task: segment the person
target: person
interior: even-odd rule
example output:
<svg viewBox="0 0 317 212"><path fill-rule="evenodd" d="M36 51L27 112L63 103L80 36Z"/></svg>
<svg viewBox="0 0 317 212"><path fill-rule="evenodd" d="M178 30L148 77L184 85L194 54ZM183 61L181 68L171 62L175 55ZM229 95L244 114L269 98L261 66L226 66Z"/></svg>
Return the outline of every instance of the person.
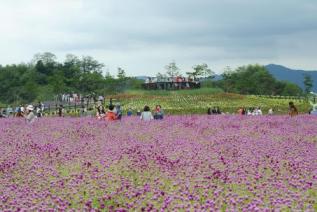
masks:
<svg viewBox="0 0 317 212"><path fill-rule="evenodd" d="M122 116L122 112L120 103L116 103L115 109L116 119L121 120Z"/></svg>
<svg viewBox="0 0 317 212"><path fill-rule="evenodd" d="M117 119L117 116L115 112L114 111L114 107L115 106L111 105L110 104L109 109L106 114L105 119L108 121L113 121Z"/></svg>
<svg viewBox="0 0 317 212"><path fill-rule="evenodd" d="M243 108L241 107L240 107L237 112L239 115L244 115L245 113Z"/></svg>
<svg viewBox="0 0 317 212"><path fill-rule="evenodd" d="M154 119L158 120L161 119L159 120L163 119L163 110L161 109L161 105L156 105L154 112Z"/></svg>
<svg viewBox="0 0 317 212"><path fill-rule="evenodd" d="M81 106L80 113L80 117L84 117L85 116L87 111L86 107L82 104Z"/></svg>
<svg viewBox="0 0 317 212"><path fill-rule="evenodd" d="M262 111L260 107L258 107L254 110L253 115L258 116L258 115L262 115Z"/></svg>
<svg viewBox="0 0 317 212"><path fill-rule="evenodd" d="M35 108L36 116L39 118L42 116L40 107L36 106Z"/></svg>
<svg viewBox="0 0 317 212"><path fill-rule="evenodd" d="M40 108L41 108L42 115L43 115L45 108L45 104L42 102L40 102L41 106Z"/></svg>
<svg viewBox="0 0 317 212"><path fill-rule="evenodd" d="M11 117L13 113L13 110L11 106L8 106L6 110L7 117Z"/></svg>
<svg viewBox="0 0 317 212"><path fill-rule="evenodd" d="M26 109L26 113L24 115L25 118L27 123L33 123L37 118L37 117L33 112L34 108L33 105L28 105Z"/></svg>
<svg viewBox="0 0 317 212"><path fill-rule="evenodd" d="M99 101L103 102L104 101L104 97L103 96L99 96L98 98L98 102Z"/></svg>
<svg viewBox="0 0 317 212"><path fill-rule="evenodd" d="M21 106L21 110L22 114L25 112L25 108L22 104Z"/></svg>
<svg viewBox="0 0 317 212"><path fill-rule="evenodd" d="M61 104L58 108L58 113L59 117L64 117L64 113L65 111L63 105Z"/></svg>
<svg viewBox="0 0 317 212"><path fill-rule="evenodd" d="M253 114L253 107L252 109L251 107L247 109L247 114L245 115L250 116Z"/></svg>
<svg viewBox="0 0 317 212"><path fill-rule="evenodd" d="M23 112L24 108L21 104L20 107L19 106L16 114L16 117L23 117ZM22 111L22 109L23 109L23 110Z"/></svg>
<svg viewBox="0 0 317 212"><path fill-rule="evenodd" d="M132 116L133 114L132 109L130 107L127 112L127 116Z"/></svg>
<svg viewBox="0 0 317 212"><path fill-rule="evenodd" d="M268 115L273 115L274 114L273 109L274 108L270 108L268 111Z"/></svg>
<svg viewBox="0 0 317 212"><path fill-rule="evenodd" d="M139 110L137 110L137 116L141 116L141 111Z"/></svg>
<svg viewBox="0 0 317 212"><path fill-rule="evenodd" d="M216 113L214 114L222 114L220 109L218 105L217 107L216 107L214 112Z"/></svg>
<svg viewBox="0 0 317 212"><path fill-rule="evenodd" d="M38 117L42 117L43 116L44 108L44 104L42 102L38 102L38 106L36 108L38 109L36 110L37 114Z"/></svg>
<svg viewBox="0 0 317 212"><path fill-rule="evenodd" d="M97 119L101 119L105 117L106 114L104 106L100 103L102 102L100 102L97 107L97 109L96 107L97 111L96 115Z"/></svg>
<svg viewBox="0 0 317 212"><path fill-rule="evenodd" d="M209 115L212 115L212 111L210 107L209 107L207 111L208 116Z"/></svg>
<svg viewBox="0 0 317 212"><path fill-rule="evenodd" d="M6 118L6 116L3 110L3 109L0 108L0 118Z"/></svg>
<svg viewBox="0 0 317 212"><path fill-rule="evenodd" d="M317 115L317 105L314 105L312 110L310 111L310 115Z"/></svg>
<svg viewBox="0 0 317 212"><path fill-rule="evenodd" d="M289 114L290 116L294 116L298 115L298 111L296 107L293 102L289 102Z"/></svg>
<svg viewBox="0 0 317 212"><path fill-rule="evenodd" d="M140 119L146 121L148 121L153 120L153 116L150 110L149 106L146 105L144 108L143 112L141 114Z"/></svg>
<svg viewBox="0 0 317 212"><path fill-rule="evenodd" d="M109 105L109 106L113 106L113 102L112 98L110 98Z"/></svg>

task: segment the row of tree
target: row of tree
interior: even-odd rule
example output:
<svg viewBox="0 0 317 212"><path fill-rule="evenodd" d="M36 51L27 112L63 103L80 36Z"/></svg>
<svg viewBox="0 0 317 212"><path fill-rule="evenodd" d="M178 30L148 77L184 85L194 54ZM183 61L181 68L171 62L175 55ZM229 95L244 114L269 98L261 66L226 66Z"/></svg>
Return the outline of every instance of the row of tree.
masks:
<svg viewBox="0 0 317 212"><path fill-rule="evenodd" d="M58 62L56 56L51 53L48 52L35 55L32 61L27 64L0 66L0 102L5 103L13 103L53 100L57 94L69 93L79 93L85 95L95 93L100 95L117 93L127 88L141 88L142 81L138 80L134 78L126 77L125 71L121 68L118 68L118 73L116 78L110 75L110 73L103 74L103 69L104 65L93 58L89 56L84 56L80 58L74 55L67 55L63 62Z"/></svg>
<svg viewBox="0 0 317 212"><path fill-rule="evenodd" d="M0 66L0 102L5 103L13 103L41 101L54 99L54 96L65 93L79 93L85 95L94 93L100 95L111 94L121 92L127 89L134 89L141 88L142 81L132 77L127 77L123 68L118 68L116 77L111 76L109 72L103 73L104 65L88 55L80 58L72 54L67 55L63 62L58 62L56 56L51 53L47 52L35 55L32 61L27 64ZM305 75L305 91L295 84L288 82L276 80L263 66L257 65L252 65L240 67L235 70L227 68L222 75L222 79L217 81L213 80L215 74L206 63L193 66L193 72L186 72L188 77L199 78L203 80L202 85L222 88L224 91L243 94L276 95L299 96L309 92L312 87L312 79ZM172 77L181 76L180 70L174 61L165 66L166 74L157 73L157 77L166 76Z"/></svg>
<svg viewBox="0 0 317 212"><path fill-rule="evenodd" d="M221 74L221 79L217 81L214 81L215 73L209 68L207 64L204 63L193 66L193 72L186 72L187 76L202 79L203 86L210 87L217 87L221 88L226 92L245 94L266 95L272 95L295 96L307 95L311 90L313 86L313 81L309 75L304 75L304 82L305 88L304 92L298 85L287 81L280 81L275 79L264 66L258 65L253 65L243 66L233 70L228 66L222 75ZM175 62L173 62L164 67L167 71L166 74L157 73L158 77L164 76L168 76L172 77L181 75L179 71L180 71Z"/></svg>
<svg viewBox="0 0 317 212"><path fill-rule="evenodd" d="M216 86L221 87L224 91L229 92L244 94L267 95L297 96L307 95L311 90L313 86L313 81L309 75L305 75L304 78L305 92L296 84L286 81L280 81L275 79L264 66L258 65L249 65L240 67L235 70L231 70L230 68L227 68L222 75L222 79L216 82Z"/></svg>

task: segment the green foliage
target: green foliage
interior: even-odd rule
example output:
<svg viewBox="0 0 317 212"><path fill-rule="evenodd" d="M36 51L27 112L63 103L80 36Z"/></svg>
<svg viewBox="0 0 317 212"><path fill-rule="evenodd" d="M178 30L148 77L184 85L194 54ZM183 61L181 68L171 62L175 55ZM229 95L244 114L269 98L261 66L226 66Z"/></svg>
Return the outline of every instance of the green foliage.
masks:
<svg viewBox="0 0 317 212"><path fill-rule="evenodd" d="M305 94L307 95L311 90L313 86L313 81L310 75L306 74L304 76Z"/></svg>
<svg viewBox="0 0 317 212"><path fill-rule="evenodd" d="M193 67L194 71L195 72L188 72L186 73L190 76L193 76L194 78L199 77L209 78L213 78L215 73L209 68L207 64L203 63L203 64L196 65Z"/></svg>
<svg viewBox="0 0 317 212"><path fill-rule="evenodd" d="M293 83L287 82L281 82L285 84L284 85L281 95L286 96L298 96L302 95L302 89L300 87Z"/></svg>
<svg viewBox="0 0 317 212"><path fill-rule="evenodd" d="M230 92L244 94L267 95L282 95L297 96L302 94L300 87L295 84L287 82L282 82L277 80L268 72L264 66L256 65L250 65L244 66L238 68L234 71L230 70L226 71L222 74L223 78L220 82L216 83L226 91L226 92Z"/></svg>
<svg viewBox="0 0 317 212"><path fill-rule="evenodd" d="M125 70L119 67L118 66L118 71L117 75L118 79L123 80L126 78Z"/></svg>
<svg viewBox="0 0 317 212"><path fill-rule="evenodd" d="M179 74L179 69L176 64L175 62L173 62L169 63L169 64L165 66L166 71L167 70L166 74L170 77L174 77L179 75L180 73Z"/></svg>
<svg viewBox="0 0 317 212"><path fill-rule="evenodd" d="M0 66L0 94L0 101L6 104L11 104L28 103L38 101L52 100L57 94L76 92L84 95L94 93L98 95L103 95L114 94L122 92L128 88L141 88L141 82L134 78L129 78L125 76L125 71L120 69L120 76L118 79L114 79L109 73L105 76L103 76L102 71L104 65L93 58L88 56L84 56L80 59L76 56L71 54L67 55L65 61L61 63L56 61L56 56L48 52L40 54L36 54L30 64L25 64Z"/></svg>

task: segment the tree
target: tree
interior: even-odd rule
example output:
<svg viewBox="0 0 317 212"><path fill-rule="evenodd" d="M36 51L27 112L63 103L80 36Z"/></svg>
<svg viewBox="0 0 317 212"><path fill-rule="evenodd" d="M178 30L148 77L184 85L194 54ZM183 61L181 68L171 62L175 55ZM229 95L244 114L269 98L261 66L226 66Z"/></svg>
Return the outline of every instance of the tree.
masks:
<svg viewBox="0 0 317 212"><path fill-rule="evenodd" d="M117 76L119 80L123 80L126 79L126 75L125 70L119 67L118 66L117 72L118 70L117 75Z"/></svg>
<svg viewBox="0 0 317 212"><path fill-rule="evenodd" d="M34 56L32 60L32 64L36 66L35 67L36 70L39 74L38 79L39 77L39 81L43 84L46 84L47 82L46 76L47 77L53 74L57 67L57 63L56 60L57 58L53 53L47 52L43 53L39 53L35 55Z"/></svg>
<svg viewBox="0 0 317 212"><path fill-rule="evenodd" d="M57 58L55 54L49 52L45 52L43 53L39 53L35 54L32 60L33 65L34 64L37 64L38 61L42 61L42 62L45 66L51 64L55 64Z"/></svg>
<svg viewBox="0 0 317 212"><path fill-rule="evenodd" d="M310 75L308 74L304 74L304 79L305 93L306 95L309 94L309 93L311 90L313 86L313 81Z"/></svg>
<svg viewBox="0 0 317 212"><path fill-rule="evenodd" d="M82 77L81 77L79 85L77 87L80 92L84 94L90 94L97 91L102 89L103 88L104 88L105 81L101 73L95 72L91 72L93 73L87 72L89 73L83 73Z"/></svg>
<svg viewBox="0 0 317 212"><path fill-rule="evenodd" d="M113 79L113 77L110 73L109 71L106 71L105 77L106 81L108 79Z"/></svg>
<svg viewBox="0 0 317 212"><path fill-rule="evenodd" d="M169 63L169 64L165 66L166 71L167 70L166 74L171 77L173 78L174 77L179 75L180 74L179 71L180 70L177 66L175 62L173 62Z"/></svg>
<svg viewBox="0 0 317 212"><path fill-rule="evenodd" d="M209 68L207 64L203 63L203 64L196 65L193 67L194 71L192 74L194 77L203 76L206 78L213 78L215 73Z"/></svg>
<svg viewBox="0 0 317 212"><path fill-rule="evenodd" d="M75 55L71 54L67 54L64 62L64 65L70 67L77 66L75 67L80 67L80 63L81 63L80 59Z"/></svg>
<svg viewBox="0 0 317 212"><path fill-rule="evenodd" d="M297 85L293 83L287 82L283 82L284 84L285 85L281 95L286 96L300 96L302 93L302 89Z"/></svg>
<svg viewBox="0 0 317 212"><path fill-rule="evenodd" d="M166 75L159 72L156 74L156 77L159 82L160 81L162 81L165 77L166 79Z"/></svg>
<svg viewBox="0 0 317 212"><path fill-rule="evenodd" d="M64 92L65 92L66 88L65 82L65 78L64 74L62 70L57 70L53 75L48 78L48 81L52 88L53 88L53 92L56 94L60 94Z"/></svg>
<svg viewBox="0 0 317 212"><path fill-rule="evenodd" d="M272 75L262 66L258 65L250 65L248 66L243 66L238 68L234 71L227 71L222 74L223 79L221 80L221 84L223 88L226 92L234 92L242 94L264 94L271 95L274 89L274 85L276 81Z"/></svg>
<svg viewBox="0 0 317 212"><path fill-rule="evenodd" d="M101 73L104 66L104 64L100 63L92 57L90 56L83 56L80 62L80 67L81 71L85 73L90 72L96 72Z"/></svg>

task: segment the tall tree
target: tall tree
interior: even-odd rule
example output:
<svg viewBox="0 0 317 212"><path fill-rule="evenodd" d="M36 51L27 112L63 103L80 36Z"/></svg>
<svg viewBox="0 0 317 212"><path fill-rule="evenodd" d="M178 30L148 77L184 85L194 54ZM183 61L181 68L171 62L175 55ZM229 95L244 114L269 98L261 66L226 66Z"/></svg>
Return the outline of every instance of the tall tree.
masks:
<svg viewBox="0 0 317 212"><path fill-rule="evenodd" d="M305 92L306 96L311 90L313 86L313 80L309 74L304 74L304 80Z"/></svg>
<svg viewBox="0 0 317 212"><path fill-rule="evenodd" d="M125 70L119 67L117 69L117 76L119 80L122 80L126 78L126 75Z"/></svg>
<svg viewBox="0 0 317 212"><path fill-rule="evenodd" d="M82 71L82 72L86 73L91 72L96 72L101 73L104 66L104 64L100 63L92 57L90 56L83 56L80 62L80 67Z"/></svg>
<svg viewBox="0 0 317 212"><path fill-rule="evenodd" d="M165 66L166 71L167 70L166 74L171 77L174 77L179 75L180 74L179 71L180 70L177 66L175 62L174 61Z"/></svg>
<svg viewBox="0 0 317 212"><path fill-rule="evenodd" d="M195 77L204 76L202 77L209 78L213 78L215 73L210 69L206 63L202 63L204 64L195 65L194 68L193 66L194 72L191 74Z"/></svg>
<svg viewBox="0 0 317 212"><path fill-rule="evenodd" d="M47 83L47 81L46 77L47 77L53 74L57 67L57 63L56 61L57 57L52 53L48 52L43 52L45 53L39 53L35 55L34 56L31 63L35 65L35 68L39 74L40 83Z"/></svg>
<svg viewBox="0 0 317 212"><path fill-rule="evenodd" d="M238 68L234 71L229 71L222 74L223 79L221 83L225 91L231 92L235 92L243 94L266 94L270 95L275 91L274 85L276 81L272 75L262 66L258 65L251 65L247 66L243 66Z"/></svg>
<svg viewBox="0 0 317 212"><path fill-rule="evenodd" d="M51 64L55 64L56 63L56 59L57 59L56 55L50 52L45 52L43 53L39 53L35 54L32 60L32 63L35 64L39 61L43 61L41 62L45 65Z"/></svg>

